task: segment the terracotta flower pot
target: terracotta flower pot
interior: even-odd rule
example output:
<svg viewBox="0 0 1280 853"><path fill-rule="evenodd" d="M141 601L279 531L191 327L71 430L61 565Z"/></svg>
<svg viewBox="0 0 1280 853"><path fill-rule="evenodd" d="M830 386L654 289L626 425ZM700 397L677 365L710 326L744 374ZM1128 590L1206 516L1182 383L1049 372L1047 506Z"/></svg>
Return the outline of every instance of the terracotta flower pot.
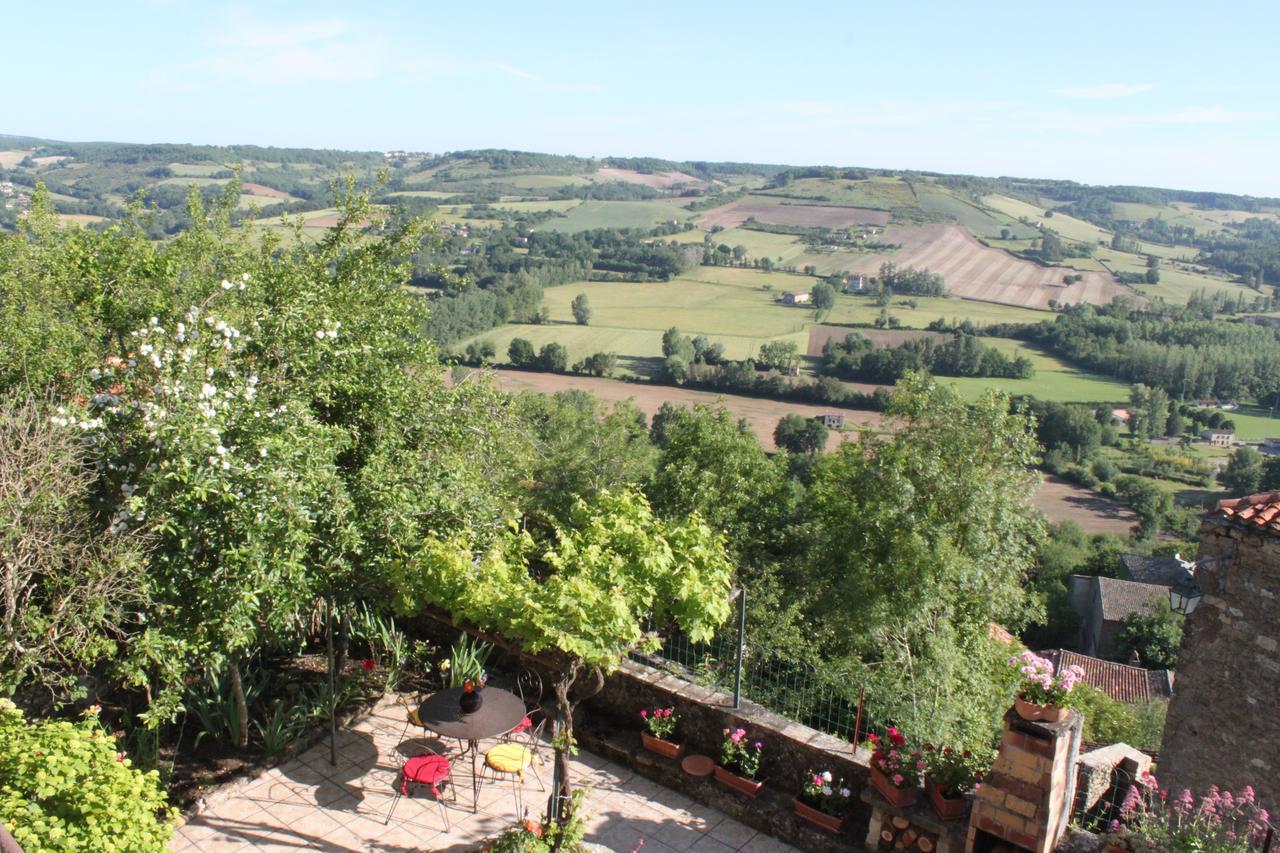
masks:
<svg viewBox="0 0 1280 853"><path fill-rule="evenodd" d="M723 786L750 799L757 797L766 783L762 780L758 781L740 776L718 765L714 768L714 777Z"/></svg>
<svg viewBox="0 0 1280 853"><path fill-rule="evenodd" d="M1026 720L1032 721L1057 722L1066 714L1067 708L1051 705L1042 705L1029 702L1019 697L1015 699L1015 708L1019 716Z"/></svg>
<svg viewBox="0 0 1280 853"><path fill-rule="evenodd" d="M1131 853L1128 847L1111 843L1107 843L1107 853Z"/></svg>
<svg viewBox="0 0 1280 853"><path fill-rule="evenodd" d="M938 817L945 821L951 821L963 819L967 815L969 808L969 799L963 796L955 797L945 796L941 785L929 783L926 787L931 805Z"/></svg>
<svg viewBox="0 0 1280 853"><path fill-rule="evenodd" d="M641 734L642 744L645 749L672 760L678 760L683 756L686 745L665 740L642 731Z"/></svg>
<svg viewBox="0 0 1280 853"><path fill-rule="evenodd" d="M798 798L794 798L792 802L794 812L801 818L811 824L821 829L835 833L841 832L848 821L848 815L837 817L821 811L805 803Z"/></svg>
<svg viewBox="0 0 1280 853"><path fill-rule="evenodd" d="M884 773L875 768L870 768L870 776L873 787L893 806L904 807L914 802L918 794L919 788L901 788L894 786Z"/></svg>

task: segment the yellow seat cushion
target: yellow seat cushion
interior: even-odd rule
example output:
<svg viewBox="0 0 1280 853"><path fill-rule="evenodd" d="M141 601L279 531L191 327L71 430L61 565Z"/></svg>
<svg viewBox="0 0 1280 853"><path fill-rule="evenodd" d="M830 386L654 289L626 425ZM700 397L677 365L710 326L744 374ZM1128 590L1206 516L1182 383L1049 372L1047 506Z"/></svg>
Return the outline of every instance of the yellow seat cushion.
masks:
<svg viewBox="0 0 1280 853"><path fill-rule="evenodd" d="M532 764L533 758L532 753L526 747L513 743L505 743L494 747L486 753L485 760L488 766L497 771L505 773L520 773Z"/></svg>

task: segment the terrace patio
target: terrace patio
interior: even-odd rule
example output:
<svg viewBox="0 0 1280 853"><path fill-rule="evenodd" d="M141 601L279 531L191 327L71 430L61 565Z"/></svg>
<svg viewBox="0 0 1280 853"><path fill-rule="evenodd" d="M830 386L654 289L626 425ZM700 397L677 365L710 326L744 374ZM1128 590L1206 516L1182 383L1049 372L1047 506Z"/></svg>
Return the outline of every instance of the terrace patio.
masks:
<svg viewBox="0 0 1280 853"><path fill-rule="evenodd" d="M422 753L424 745L453 750L420 729L409 729L401 752L405 721L404 708L388 695L369 715L337 734L337 766L330 765L328 740L257 776L228 785L209 796L200 812L177 830L170 848L178 853L321 850L330 851L468 851L514 825L519 817L510 782L482 781L478 812L472 815L468 761L454 763L459 802L447 806L449 827L425 786L397 802L390 822L384 822L393 805L402 755ZM612 762L582 751L572 762L575 785L586 789L587 841L606 850L643 853L755 851L790 851L796 849ZM547 800L531 773L523 784L523 799L531 817L538 817ZM543 782L550 783L550 764L542 766Z"/></svg>

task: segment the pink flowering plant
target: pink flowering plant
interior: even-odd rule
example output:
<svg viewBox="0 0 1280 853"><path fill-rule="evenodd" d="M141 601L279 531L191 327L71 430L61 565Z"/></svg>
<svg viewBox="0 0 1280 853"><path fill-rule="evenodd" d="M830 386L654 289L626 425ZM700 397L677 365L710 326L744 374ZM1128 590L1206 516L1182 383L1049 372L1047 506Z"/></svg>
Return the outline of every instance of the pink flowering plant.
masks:
<svg viewBox="0 0 1280 853"><path fill-rule="evenodd" d="M1121 806L1119 818L1111 822L1106 838L1109 843L1126 850L1155 853L1251 853L1262 849L1270 815L1258 805L1254 790L1247 785L1236 795L1212 786L1206 796L1198 799L1187 789L1171 801L1152 774L1146 772L1130 788Z"/></svg>
<svg viewBox="0 0 1280 853"><path fill-rule="evenodd" d="M1010 667L1016 669L1022 678L1018 691L1018 696L1025 701L1034 704L1061 707L1066 707L1069 702L1069 695L1076 685L1083 679L1084 673L1080 667L1074 665L1065 668L1055 678L1054 667L1052 662L1029 651L1025 651L1019 655L1009 658L1007 662Z"/></svg>
<svg viewBox="0 0 1280 853"><path fill-rule="evenodd" d="M639 713L647 728L650 735L656 738L669 741L680 719L672 707L666 708L642 709Z"/></svg>
<svg viewBox="0 0 1280 853"><path fill-rule="evenodd" d="M909 747L904 736L895 727L888 727L883 738L872 733L868 735L864 746L871 751L870 765L882 773L894 787L901 789L913 789L919 787L922 775L927 766L922 750Z"/></svg>
<svg viewBox="0 0 1280 853"><path fill-rule="evenodd" d="M739 728L733 729L725 728L721 754L721 766L746 779L755 779L758 774L763 746L759 740L753 741L748 737L745 729Z"/></svg>
<svg viewBox="0 0 1280 853"><path fill-rule="evenodd" d="M981 782L992 763L993 758L989 753L981 755L968 749L956 750L950 747L936 748L931 744L925 744L924 751L926 769L930 783L941 787L943 796L949 798L961 797L980 787Z"/></svg>
<svg viewBox="0 0 1280 853"><path fill-rule="evenodd" d="M852 803L852 792L843 779L835 777L829 770L819 772L807 771L800 796L800 801L826 814L836 817L841 817L847 814Z"/></svg>

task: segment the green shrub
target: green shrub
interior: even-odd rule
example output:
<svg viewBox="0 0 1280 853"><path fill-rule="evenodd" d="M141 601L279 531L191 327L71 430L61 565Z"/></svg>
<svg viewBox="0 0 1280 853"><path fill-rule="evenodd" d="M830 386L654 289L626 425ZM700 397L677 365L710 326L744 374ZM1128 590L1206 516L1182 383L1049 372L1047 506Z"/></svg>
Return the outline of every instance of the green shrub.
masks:
<svg viewBox="0 0 1280 853"><path fill-rule="evenodd" d="M1136 705L1127 705L1088 685L1078 685L1071 693L1071 704L1084 718L1083 739L1088 742L1102 744L1122 742L1146 751L1155 751L1160 748L1168 702L1162 700Z"/></svg>
<svg viewBox="0 0 1280 853"><path fill-rule="evenodd" d="M0 819L27 853L47 851L117 851L135 853L166 850L173 830L171 820L177 812L168 806L166 795L155 770L144 773L135 769L89 711L80 721L27 722L11 700L0 699Z"/></svg>

